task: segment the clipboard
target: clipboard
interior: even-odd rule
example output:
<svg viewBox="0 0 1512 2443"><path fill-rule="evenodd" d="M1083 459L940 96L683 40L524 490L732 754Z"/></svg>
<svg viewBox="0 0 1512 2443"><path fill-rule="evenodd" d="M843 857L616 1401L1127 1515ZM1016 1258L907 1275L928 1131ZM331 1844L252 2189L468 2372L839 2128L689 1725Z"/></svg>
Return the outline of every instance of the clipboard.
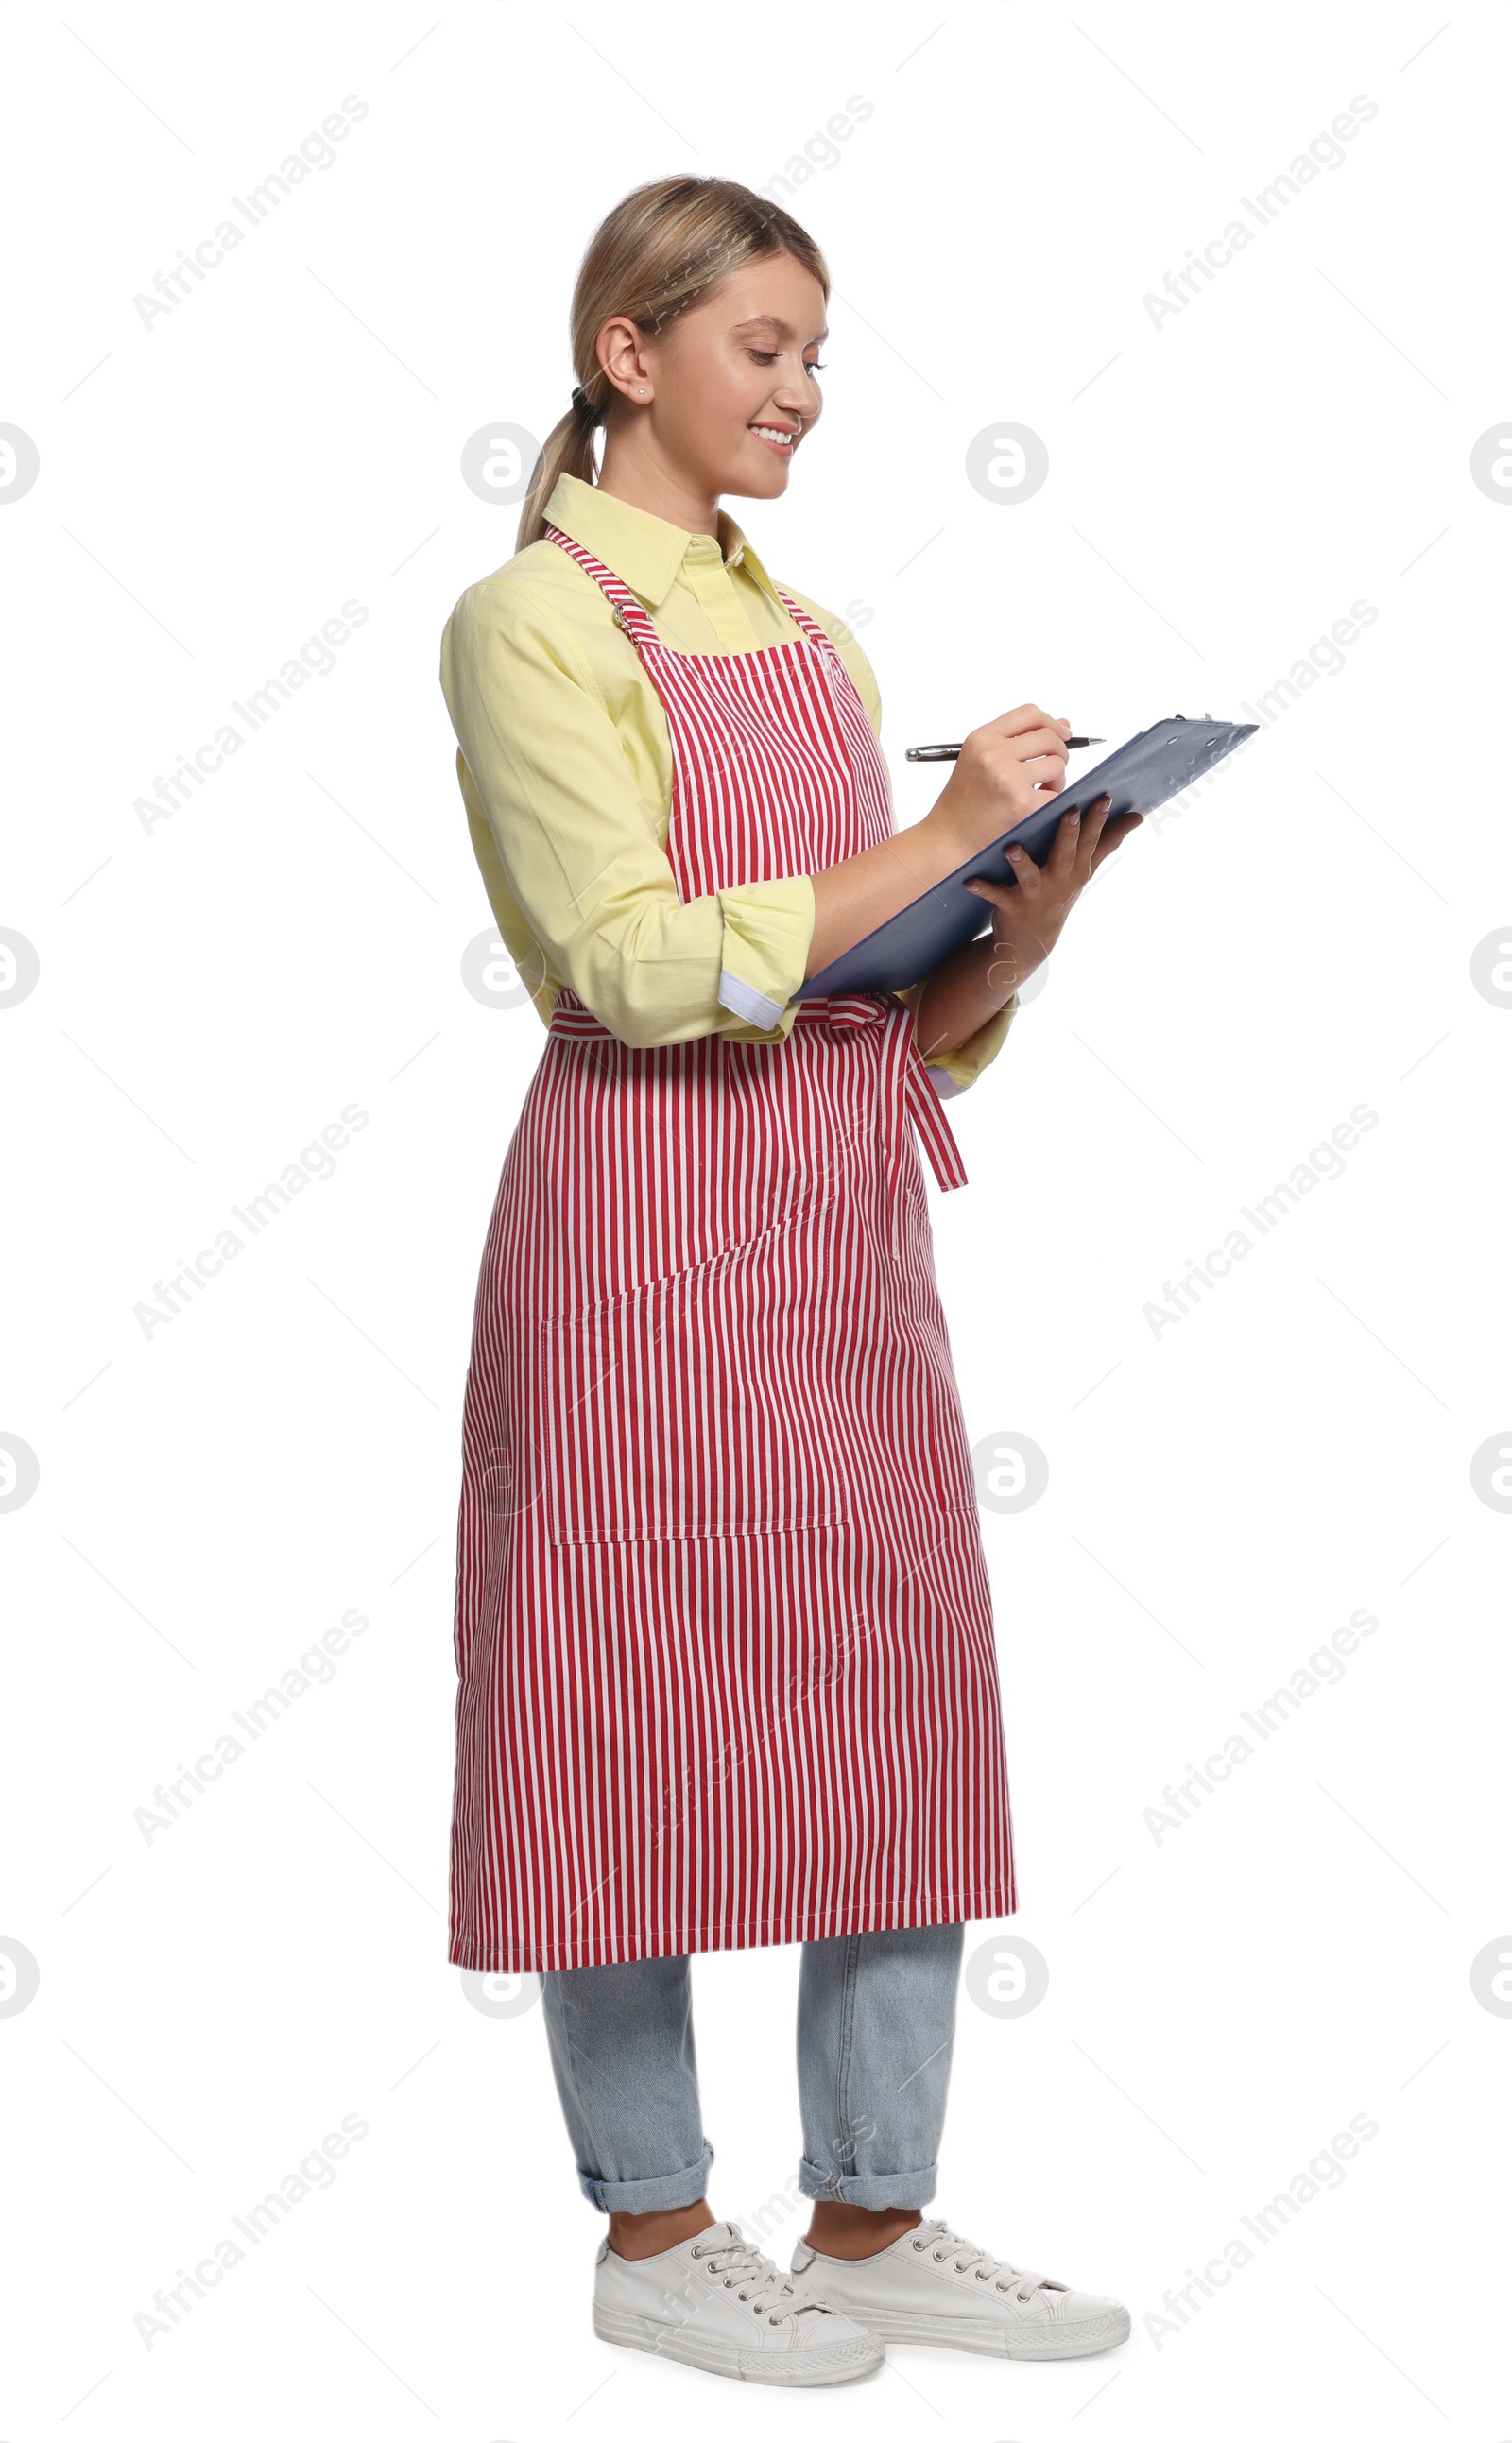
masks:
<svg viewBox="0 0 1512 2443"><path fill-rule="evenodd" d="M1258 724L1235 725L1175 715L1134 735L1077 782L1023 819L803 983L792 998L801 1001L839 993L904 989L927 975L952 951L992 928L992 905L964 887L973 877L1012 882L1004 849L1017 842L1042 867L1063 813L1074 804L1084 809L1097 796L1110 795L1109 819L1128 811L1152 812L1213 769L1257 730Z"/></svg>

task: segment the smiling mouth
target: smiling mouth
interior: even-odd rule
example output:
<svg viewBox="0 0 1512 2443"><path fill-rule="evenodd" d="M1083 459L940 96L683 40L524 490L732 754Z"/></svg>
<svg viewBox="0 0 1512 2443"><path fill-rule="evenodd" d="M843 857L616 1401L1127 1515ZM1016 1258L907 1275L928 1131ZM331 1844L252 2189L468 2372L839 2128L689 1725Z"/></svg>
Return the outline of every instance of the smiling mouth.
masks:
<svg viewBox="0 0 1512 2443"><path fill-rule="evenodd" d="M771 426L753 424L747 428L757 438L783 454L790 454L801 437L800 431Z"/></svg>

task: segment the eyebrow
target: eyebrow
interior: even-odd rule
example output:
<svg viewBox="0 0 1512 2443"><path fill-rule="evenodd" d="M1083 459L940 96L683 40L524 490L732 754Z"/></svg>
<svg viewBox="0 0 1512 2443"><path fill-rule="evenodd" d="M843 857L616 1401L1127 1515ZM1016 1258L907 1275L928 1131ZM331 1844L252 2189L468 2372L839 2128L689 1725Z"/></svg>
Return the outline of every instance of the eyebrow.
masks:
<svg viewBox="0 0 1512 2443"><path fill-rule="evenodd" d="M733 327L738 331L746 331L760 327L768 329L785 340L795 337L794 327L780 318L770 315L760 315L750 318ZM803 344L818 344L827 340L830 335L827 326Z"/></svg>

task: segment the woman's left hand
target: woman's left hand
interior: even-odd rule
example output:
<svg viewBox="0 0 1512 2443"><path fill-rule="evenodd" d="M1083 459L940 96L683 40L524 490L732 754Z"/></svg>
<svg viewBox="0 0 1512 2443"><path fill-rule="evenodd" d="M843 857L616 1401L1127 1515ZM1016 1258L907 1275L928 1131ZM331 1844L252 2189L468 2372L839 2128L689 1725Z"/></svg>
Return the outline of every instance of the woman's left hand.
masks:
<svg viewBox="0 0 1512 2443"><path fill-rule="evenodd" d="M1070 912L1094 872L1143 818L1138 812L1129 812L1107 823L1111 797L1104 794L1089 803L1084 821L1075 807L1063 814L1043 868L1021 847L1011 844L1005 852L1016 878L1011 886L983 877L968 881L966 887L993 905L992 960L986 975L994 989L1015 990L1051 953Z"/></svg>

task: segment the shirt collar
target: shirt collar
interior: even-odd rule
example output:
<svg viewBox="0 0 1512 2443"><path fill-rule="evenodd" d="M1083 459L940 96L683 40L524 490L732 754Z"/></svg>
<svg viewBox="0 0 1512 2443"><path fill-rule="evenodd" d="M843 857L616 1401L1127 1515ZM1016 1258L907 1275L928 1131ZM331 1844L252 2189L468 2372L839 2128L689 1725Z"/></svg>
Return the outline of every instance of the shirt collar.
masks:
<svg viewBox="0 0 1512 2443"><path fill-rule="evenodd" d="M773 584L761 559L738 524L723 507L717 513L718 539L690 533L569 473L561 474L545 505L545 518L599 558L653 610L661 606L690 555L711 564L718 559L728 570L743 567L757 585L777 599Z"/></svg>

